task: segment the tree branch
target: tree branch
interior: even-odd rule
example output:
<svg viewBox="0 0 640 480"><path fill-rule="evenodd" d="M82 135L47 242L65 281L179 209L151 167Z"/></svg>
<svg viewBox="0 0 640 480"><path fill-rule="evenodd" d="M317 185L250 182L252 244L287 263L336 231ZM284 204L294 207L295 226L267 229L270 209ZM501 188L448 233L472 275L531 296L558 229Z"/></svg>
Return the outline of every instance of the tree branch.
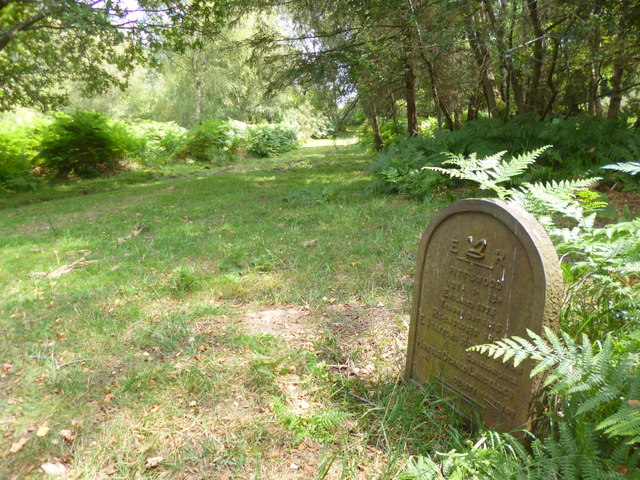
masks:
<svg viewBox="0 0 640 480"><path fill-rule="evenodd" d="M10 29L4 32L0 33L0 51L2 51L15 37L20 32L28 29L37 23L41 21L47 17L45 11L43 11L17 24Z"/></svg>

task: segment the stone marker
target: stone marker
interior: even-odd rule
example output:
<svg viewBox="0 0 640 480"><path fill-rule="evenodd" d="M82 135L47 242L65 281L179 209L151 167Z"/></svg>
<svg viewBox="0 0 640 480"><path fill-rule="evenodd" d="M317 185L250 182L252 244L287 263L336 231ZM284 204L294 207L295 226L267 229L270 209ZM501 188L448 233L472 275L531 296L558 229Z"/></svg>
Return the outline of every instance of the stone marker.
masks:
<svg viewBox="0 0 640 480"><path fill-rule="evenodd" d="M431 222L423 235L417 262L405 377L422 385L436 379L463 396L462 407L467 411L472 404L479 410L486 425L504 431L529 426L531 405L537 385L529 377L530 366L525 361L516 370L511 362L506 364L479 353L465 351L470 346L488 343L507 336L526 336L527 328L540 334L544 325L555 330L561 304L563 286L558 257L550 240L536 220L522 209L497 200L467 199L452 204L441 211Z"/></svg>

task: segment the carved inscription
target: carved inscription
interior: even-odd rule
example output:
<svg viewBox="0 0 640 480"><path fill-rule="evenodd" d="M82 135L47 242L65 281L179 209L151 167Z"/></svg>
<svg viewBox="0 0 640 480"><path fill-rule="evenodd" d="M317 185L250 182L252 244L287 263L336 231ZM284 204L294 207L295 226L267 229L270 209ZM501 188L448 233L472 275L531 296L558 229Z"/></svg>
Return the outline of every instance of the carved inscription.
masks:
<svg viewBox="0 0 640 480"><path fill-rule="evenodd" d="M475 352L466 352L469 346L493 342L506 336L523 335L527 328L540 332L543 320L545 287L542 284L542 309L534 291L537 272L529 257L532 249L527 235L516 234L519 224L511 219L503 204L481 200L464 201L472 208L468 211L455 204L437 218L425 233L418 263L407 363L407 377L422 383L435 376L480 407L489 424L498 424L513 428L523 425L527 419L532 384L527 371L521 365L518 369ZM495 207L506 221L492 212Z"/></svg>
<svg viewBox="0 0 640 480"><path fill-rule="evenodd" d="M515 419L515 410L504 403L505 399L513 402L518 382L513 370L496 360L476 359L476 355L465 351L470 346L490 342L503 336L506 317L498 314L504 302L502 293L510 287L505 282L506 267L504 250L491 245L486 238L477 238L470 232L462 238L450 238L448 269L444 268L444 275L439 279L440 289L436 306L420 309L417 323L433 336L440 336L440 341L428 342L423 337L417 341L418 349L443 362L451 372L453 385L468 393L478 394L478 382L487 388L483 388L483 397L490 404L501 410L510 419ZM446 350L433 345L447 344ZM461 347L452 349L452 343Z"/></svg>

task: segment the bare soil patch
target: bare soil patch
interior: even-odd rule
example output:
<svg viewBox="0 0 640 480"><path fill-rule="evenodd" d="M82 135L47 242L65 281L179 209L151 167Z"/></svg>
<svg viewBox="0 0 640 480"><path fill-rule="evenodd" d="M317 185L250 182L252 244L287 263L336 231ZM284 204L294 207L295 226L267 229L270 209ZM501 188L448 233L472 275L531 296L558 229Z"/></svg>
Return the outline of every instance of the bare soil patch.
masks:
<svg viewBox="0 0 640 480"><path fill-rule="evenodd" d="M266 310L250 312L241 317L239 324L242 329L251 334L262 334L271 335L282 338L289 344L294 345L299 348L311 348L316 335L311 326L309 310L304 307L285 307Z"/></svg>
<svg viewBox="0 0 640 480"><path fill-rule="evenodd" d="M389 373L389 369L397 370L399 365L403 364L406 347L409 317L407 313L381 305L373 306L361 305L357 303L328 303L326 308L316 311L311 311L304 307L286 307L246 313L238 323L248 333L268 334L281 338L292 347L317 351L322 348L322 343L331 343L334 350L340 354L331 367L344 375L369 375L377 370Z"/></svg>
<svg viewBox="0 0 640 480"><path fill-rule="evenodd" d="M615 209L618 214L622 214L626 206L631 213L639 212L640 208L640 192L631 192L609 191L604 193L606 193Z"/></svg>

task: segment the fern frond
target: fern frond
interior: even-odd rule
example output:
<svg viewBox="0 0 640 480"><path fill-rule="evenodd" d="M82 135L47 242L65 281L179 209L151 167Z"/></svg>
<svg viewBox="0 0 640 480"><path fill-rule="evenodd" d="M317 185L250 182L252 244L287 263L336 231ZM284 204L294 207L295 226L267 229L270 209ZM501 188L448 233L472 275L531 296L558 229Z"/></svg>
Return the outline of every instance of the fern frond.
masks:
<svg viewBox="0 0 640 480"><path fill-rule="evenodd" d="M620 272L629 275L636 274L640 274L640 261L635 261L637 262L631 262L621 265Z"/></svg>
<svg viewBox="0 0 640 480"><path fill-rule="evenodd" d="M635 175L640 173L640 162L619 162L621 163L612 164L601 167L604 169L614 170Z"/></svg>
<svg viewBox="0 0 640 480"><path fill-rule="evenodd" d="M409 462L407 471L403 477L409 480L438 480L444 478L441 473L439 465L428 457L422 456L415 457L412 457Z"/></svg>
<svg viewBox="0 0 640 480"><path fill-rule="evenodd" d="M617 465L624 464L629 459L631 451L633 447L627 443L618 443L614 448L610 455L610 460L612 464ZM636 464L639 462L632 462Z"/></svg>
<svg viewBox="0 0 640 480"><path fill-rule="evenodd" d="M576 410L576 415L582 415L594 411L598 408L611 403L619 399L620 391L605 384L601 386L601 388L594 392L590 393L589 398Z"/></svg>
<svg viewBox="0 0 640 480"><path fill-rule="evenodd" d="M607 417L597 425L597 429L602 431L607 435L611 437L616 436L628 437L627 444L631 444L640 442L640 406L636 406L638 400L631 399L623 402L622 407L615 413Z"/></svg>
<svg viewBox="0 0 640 480"><path fill-rule="evenodd" d="M513 158L509 161L501 162L497 162L488 173L497 180L501 179L508 180L521 174L526 170L529 165L533 164L542 153L552 146L547 145L530 152L524 153ZM500 152L503 154L507 152Z"/></svg>
<svg viewBox="0 0 640 480"><path fill-rule="evenodd" d="M511 189L510 194L511 201L517 204L534 215L547 230L550 235L558 240L560 245L570 245L582 238L586 232L592 232L595 221L595 211L603 207L597 195L593 195L587 188L599 179L594 177L586 179L541 183L525 183L517 189ZM558 214L571 220L574 225L573 227L559 227L554 217Z"/></svg>
<svg viewBox="0 0 640 480"><path fill-rule="evenodd" d="M559 455L557 451L553 456L556 458L560 465L560 470L562 474L562 478L568 478L575 479L579 478L578 473L578 469L576 465L579 457L579 448L577 444L575 433L566 422L561 422L559 425L559 445L555 444L555 442L551 445L563 453Z"/></svg>
<svg viewBox="0 0 640 480"><path fill-rule="evenodd" d="M501 339L491 344L473 346L467 349L469 351L477 351L497 360L502 359L503 363L506 363L513 358L514 367L516 367L525 359L529 358L539 362L531 373L532 376L550 369L556 365L566 363L565 358L567 356L566 349L561 343L559 338L550 330L546 330L546 334L550 340L551 346L539 335L527 329L527 332L533 341L533 343L524 338L516 336Z"/></svg>
<svg viewBox="0 0 640 480"><path fill-rule="evenodd" d="M513 336L515 337L506 338L499 340L491 344L478 345L468 348L467 351L477 351L497 360L502 359L503 363L507 362L514 357L514 366L517 366L520 362L529 357L540 360L543 360L538 350L535 345L531 343L527 340L521 337Z"/></svg>
<svg viewBox="0 0 640 480"><path fill-rule="evenodd" d="M432 170L456 178L472 181L478 184L481 189L494 191L499 198L508 199L514 191L499 184L508 182L525 171L528 166L535 162L539 155L550 146L546 146L507 160L501 160L507 152L503 151L479 160L474 152L467 157L450 154L445 164L453 165L459 168L447 168L427 166L422 169Z"/></svg>
<svg viewBox="0 0 640 480"><path fill-rule="evenodd" d="M463 179L468 179L468 177L460 171L451 169L446 169L441 167L431 166L422 167L422 170L429 170L436 171L440 173L448 175L452 177Z"/></svg>

